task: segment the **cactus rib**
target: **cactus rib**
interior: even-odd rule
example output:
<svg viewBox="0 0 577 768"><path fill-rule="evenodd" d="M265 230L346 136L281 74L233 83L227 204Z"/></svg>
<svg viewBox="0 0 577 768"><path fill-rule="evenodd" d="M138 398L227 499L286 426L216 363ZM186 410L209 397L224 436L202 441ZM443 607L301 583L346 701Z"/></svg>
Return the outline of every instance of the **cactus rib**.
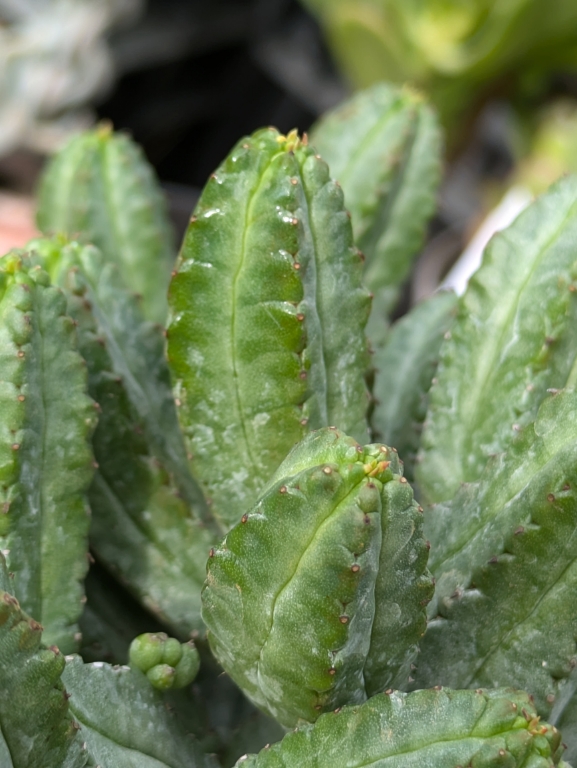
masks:
<svg viewBox="0 0 577 768"><path fill-rule="evenodd" d="M94 462L90 441L96 422L95 403L88 397L85 365L77 349L74 321L66 314L66 299L59 289L51 285L47 274L25 257L13 253L0 260L0 515L0 546L8 552L8 566L15 574L15 592L25 611L44 624L46 641L68 652L78 647L79 638L77 622L82 609L83 588L82 582L87 570L87 545L89 518L86 493L94 472Z"/></svg>

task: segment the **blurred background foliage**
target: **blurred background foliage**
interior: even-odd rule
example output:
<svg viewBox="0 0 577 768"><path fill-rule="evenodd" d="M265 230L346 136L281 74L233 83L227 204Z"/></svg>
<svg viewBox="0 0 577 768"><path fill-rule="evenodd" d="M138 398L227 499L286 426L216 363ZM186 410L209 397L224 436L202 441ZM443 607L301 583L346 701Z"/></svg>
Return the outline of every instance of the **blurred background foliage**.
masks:
<svg viewBox="0 0 577 768"><path fill-rule="evenodd" d="M175 224L182 231L202 184L240 136L270 123L285 132L296 126L306 131L320 115L357 89L382 79L411 85L431 100L441 116L446 136L446 167L437 216L432 223L427 243L405 293L404 306L430 293L460 253L483 218L512 188L524 190L506 216L562 173L577 168L577 1L563 0L0 0L0 229L5 191L32 194L43 159L71 134L103 118L132 134L155 166L168 195Z"/></svg>
<svg viewBox="0 0 577 768"><path fill-rule="evenodd" d="M538 99L548 92L552 75L564 72L577 74L577 4L572 0L305 0L306 5L317 15L339 65L355 87L365 87L380 79L400 83L410 82L426 91L436 106L451 138L463 141L465 137L459 135L464 120L484 102L497 97L520 101Z"/></svg>

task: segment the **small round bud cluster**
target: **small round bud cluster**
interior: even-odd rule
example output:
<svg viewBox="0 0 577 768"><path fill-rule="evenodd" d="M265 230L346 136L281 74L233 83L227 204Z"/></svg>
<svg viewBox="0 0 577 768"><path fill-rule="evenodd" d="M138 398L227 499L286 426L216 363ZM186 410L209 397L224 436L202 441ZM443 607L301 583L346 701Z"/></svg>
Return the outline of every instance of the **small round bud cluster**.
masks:
<svg viewBox="0 0 577 768"><path fill-rule="evenodd" d="M175 689L182 688L190 684L196 676L200 665L199 653L192 642L180 643L177 639L168 637L165 633L145 633L134 639L129 647L129 664L146 674L152 685L159 690Z"/></svg>

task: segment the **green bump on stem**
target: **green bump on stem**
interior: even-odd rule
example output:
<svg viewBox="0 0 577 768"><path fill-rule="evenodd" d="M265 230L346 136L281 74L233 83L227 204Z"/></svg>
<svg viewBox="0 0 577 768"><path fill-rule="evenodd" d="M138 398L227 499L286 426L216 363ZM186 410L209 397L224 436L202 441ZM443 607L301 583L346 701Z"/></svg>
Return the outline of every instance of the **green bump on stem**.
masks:
<svg viewBox="0 0 577 768"><path fill-rule="evenodd" d="M163 653L166 636L161 633L144 633L133 640L129 648L129 661L130 665L135 667L146 673L152 668L163 661Z"/></svg>
<svg viewBox="0 0 577 768"><path fill-rule="evenodd" d="M200 657L198 651L190 640L189 642L181 645L182 652L182 656L175 668L175 675L172 688L177 689L186 687L195 679L200 667Z"/></svg>
<svg viewBox="0 0 577 768"><path fill-rule="evenodd" d="M167 638L163 644L162 658L162 662L176 668L182 657L182 645L176 638Z"/></svg>
<svg viewBox="0 0 577 768"><path fill-rule="evenodd" d="M151 668L146 674L147 677L153 687L159 690L167 690L172 688L175 675L175 669L167 663L161 663Z"/></svg>
<svg viewBox="0 0 577 768"><path fill-rule="evenodd" d="M177 689L185 687L193 681L200 667L200 657L192 641L181 644L176 638L170 638L164 633L145 633L134 639L129 647L129 662L131 666L145 673L152 685L159 690Z"/></svg>

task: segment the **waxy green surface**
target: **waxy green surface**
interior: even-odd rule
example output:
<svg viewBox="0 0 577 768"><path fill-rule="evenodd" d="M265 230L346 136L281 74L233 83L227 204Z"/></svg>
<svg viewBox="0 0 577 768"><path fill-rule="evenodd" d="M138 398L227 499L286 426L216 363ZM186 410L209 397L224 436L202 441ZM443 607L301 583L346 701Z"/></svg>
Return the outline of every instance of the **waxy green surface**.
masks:
<svg viewBox="0 0 577 768"><path fill-rule="evenodd" d="M574 669L556 699L549 718L551 723L555 725L562 733L564 742L567 746L564 756L566 760L570 765L574 765L577 760L577 673Z"/></svg>
<svg viewBox="0 0 577 768"><path fill-rule="evenodd" d="M42 627L22 611L17 600L3 587L13 587L0 554L0 764L4 768L83 768L87 765L88 757L69 712L69 704L60 678L65 664L64 657L55 647L41 648Z"/></svg>
<svg viewBox="0 0 577 768"><path fill-rule="evenodd" d="M59 237L53 239L41 238L29 242L27 248L49 273L54 281L66 291L76 322L82 321L80 328L87 328L81 340L90 339L105 349L114 373L121 383L142 425L142 430L156 455L174 476L181 494L208 524L210 519L201 490L190 474L171 389L170 376L164 354L164 337L161 328L145 319L137 300L126 288L118 269L104 259L98 249Z"/></svg>
<svg viewBox="0 0 577 768"><path fill-rule="evenodd" d="M77 648L80 639L77 622L82 609L83 591L82 582L87 570L89 514L86 493L94 472L93 458L90 441L96 422L96 406L88 396L85 364L78 351L74 321L67 315L65 296L58 288L51 286L47 273L16 253L0 258L0 548L6 552L9 570L15 574L14 591L23 609L44 626L46 644L56 644L64 653Z"/></svg>
<svg viewBox="0 0 577 768"><path fill-rule="evenodd" d="M440 346L452 322L457 301L455 293L438 293L414 308L392 327L385 344L374 355L373 362L375 369L373 396L375 403L371 418L375 438L397 449L404 462L404 474L409 480L413 480L415 460L420 443L423 422L426 416L428 403L428 394L438 362Z"/></svg>
<svg viewBox="0 0 577 768"><path fill-rule="evenodd" d="M105 768L217 768L214 760L202 752L198 744L183 724L167 706L162 694L154 690L144 674L127 667L112 667L101 662L85 665L78 656L67 657L63 680L70 697L69 703L73 714L80 727L80 739L84 741L93 765Z"/></svg>
<svg viewBox="0 0 577 768"><path fill-rule="evenodd" d="M365 415L368 399L364 379L368 358L364 329L369 310L370 297L361 284L362 267L339 186L332 182L326 164L294 134L282 138L275 129L264 129L240 141L207 183L186 234L176 274L171 284L168 350L180 420L190 450L192 466L224 531L230 529L255 501L262 487L289 451L308 430L332 424L362 440L368 435Z"/></svg>
<svg viewBox="0 0 577 768"><path fill-rule="evenodd" d="M89 391L99 406L99 423L94 436L94 449L98 467L89 495L93 514L90 535L92 545L99 558L144 604L186 640L193 629L204 630L200 615L200 596L207 554L218 533L216 528L211 532L201 520L209 516L201 492L190 475L183 440L178 425L167 366L163 355L164 341L160 328L144 319L136 300L123 286L117 268L104 260L96 248L45 240L30 244L66 291L70 313L77 324L80 350L87 362Z"/></svg>
<svg viewBox="0 0 577 768"><path fill-rule="evenodd" d="M364 281L375 296L372 314L368 329L371 340L377 342L383 338L387 319L398 298L400 286L407 277L413 260L423 243L427 223L434 213L436 192L441 178L441 132L434 113L417 93L384 83L380 83L357 94L321 118L311 131L310 141L329 165L333 177L343 186L346 207L351 213L355 242L366 257Z"/></svg>
<svg viewBox="0 0 577 768"><path fill-rule="evenodd" d="M425 624L425 606L432 594L432 583L426 569L427 547L421 532L421 515L394 451L380 445L359 446L353 439L331 428L309 434L287 457L255 505L210 555L203 597L203 613L213 651L225 670L257 705L274 716L282 725L293 726L300 720L314 721L320 713L350 702L361 702L377 691L406 682Z"/></svg>
<svg viewBox="0 0 577 768"><path fill-rule="evenodd" d="M570 176L561 180L523 212L511 226L494 237L485 251L482 266L472 279L461 301L448 339L442 344L436 384L430 390L430 406L422 439L422 453L416 479L424 498L432 502L451 500L461 483L478 481L489 456L503 451L520 428L532 422L547 391L573 385L577 378L577 295L574 282L577 272L575 241L577 237L577 177Z"/></svg>
<svg viewBox="0 0 577 768"><path fill-rule="evenodd" d="M505 454L490 461L479 483L463 488L452 503L435 507L426 512L426 535L431 539L431 568L437 580L435 598L430 607L430 622L421 646L415 686L422 687L439 684L461 687L515 685L533 694L538 712L547 716L576 662L577 615L575 609L577 598L577 393L563 392L549 397L542 405L535 425L527 426Z"/></svg>
<svg viewBox="0 0 577 768"><path fill-rule="evenodd" d="M113 133L109 126L104 125L75 137L52 158L41 180L37 218L38 228L45 234L65 234L98 246L108 259L117 264L127 286L141 296L145 317L163 324L166 319L166 293L175 256L173 236L167 215L165 202L152 168L147 162L140 148L126 135Z"/></svg>
<svg viewBox="0 0 577 768"><path fill-rule="evenodd" d="M553 726L540 722L528 695L512 690L458 691L441 689L411 693L390 692L375 696L361 706L348 706L337 712L322 715L314 725L306 725L287 735L281 742L263 750L258 755L242 756L235 765L239 768L301 768L306 765L321 768L451 768L455 766L472 766L476 768L552 768L555 764L567 767L562 760L561 735Z"/></svg>

